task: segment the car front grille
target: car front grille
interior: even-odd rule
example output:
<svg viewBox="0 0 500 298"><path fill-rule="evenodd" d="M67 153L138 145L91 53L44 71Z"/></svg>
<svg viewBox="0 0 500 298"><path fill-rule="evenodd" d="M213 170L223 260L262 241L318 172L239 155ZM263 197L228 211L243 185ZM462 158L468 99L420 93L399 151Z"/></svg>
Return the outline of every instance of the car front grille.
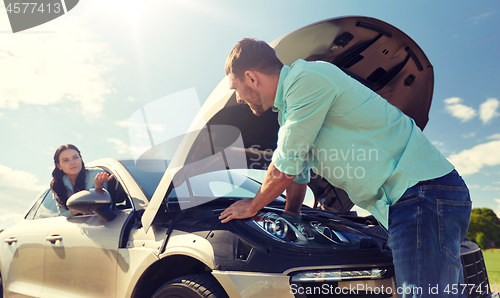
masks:
<svg viewBox="0 0 500 298"><path fill-rule="evenodd" d="M461 259L463 267L464 277L464 283L468 285L469 298L474 298L491 297L490 287L482 252L478 246L474 242L467 241L462 243L461 252Z"/></svg>

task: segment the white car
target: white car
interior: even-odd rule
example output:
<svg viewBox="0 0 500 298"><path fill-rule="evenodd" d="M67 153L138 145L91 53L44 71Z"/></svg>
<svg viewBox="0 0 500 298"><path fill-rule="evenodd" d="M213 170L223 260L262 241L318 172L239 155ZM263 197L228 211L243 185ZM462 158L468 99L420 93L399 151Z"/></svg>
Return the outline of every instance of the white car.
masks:
<svg viewBox="0 0 500 298"><path fill-rule="evenodd" d="M259 169L265 169L276 143L278 126L275 113L269 112L257 119L245 105L238 105L225 79L207 100L189 132L183 138L172 160L125 160L105 159L89 163L114 175L105 192L82 191L69 198L67 205L72 210L91 214L69 217L60 216L50 190L43 192L35 201L23 219L0 235L0 289L5 297L182 297L232 298L249 297L396 297L400 289L395 282L391 254L386 244L387 234L371 216L359 217L350 210L353 205L345 193L333 187L320 177L314 177L309 185L314 198L313 208L303 206L300 217L292 217L283 213L284 197L278 198L253 218L221 224L218 215L235 200L253 197L261 186L254 174ZM297 59L322 60L333 63L380 94L414 119L421 129L425 126L432 96L433 82L432 66L420 48L400 30L379 20L365 17L345 17L323 21L295 31L273 42L279 58L288 65ZM470 297L491 296L481 251L469 241L462 251L467 283L472 284Z"/></svg>

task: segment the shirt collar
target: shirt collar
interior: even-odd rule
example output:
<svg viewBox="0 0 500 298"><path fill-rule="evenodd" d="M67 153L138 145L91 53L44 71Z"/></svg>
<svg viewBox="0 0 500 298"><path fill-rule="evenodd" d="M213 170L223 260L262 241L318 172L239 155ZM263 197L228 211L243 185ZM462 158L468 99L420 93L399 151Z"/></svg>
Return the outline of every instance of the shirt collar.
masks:
<svg viewBox="0 0 500 298"><path fill-rule="evenodd" d="M64 176L62 178L63 183L69 190L73 191L74 189L73 185L71 183L68 175L67 174L64 174ZM85 187L87 187L87 168L86 170L85 183Z"/></svg>
<svg viewBox="0 0 500 298"><path fill-rule="evenodd" d="M65 174L62 178L62 180L64 184L68 189L73 190L73 187L68 176Z"/></svg>
<svg viewBox="0 0 500 298"><path fill-rule="evenodd" d="M274 103L274 107L271 109L275 112L280 111L282 111L283 107L283 87L284 81L288 73L290 67L286 65L284 65L281 70L277 87L275 99Z"/></svg>

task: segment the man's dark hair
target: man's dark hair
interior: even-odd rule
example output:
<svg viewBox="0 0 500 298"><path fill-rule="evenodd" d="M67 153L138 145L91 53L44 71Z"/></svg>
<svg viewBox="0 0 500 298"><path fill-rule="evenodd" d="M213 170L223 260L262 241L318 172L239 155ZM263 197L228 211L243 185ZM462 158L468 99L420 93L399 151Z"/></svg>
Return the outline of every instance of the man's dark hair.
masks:
<svg viewBox="0 0 500 298"><path fill-rule="evenodd" d="M243 80L244 73L248 70L252 70L260 72L267 75L278 75L284 65L277 57L273 48L269 46L266 42L254 39L255 38L244 38L233 48L226 60L225 69L226 75L233 73L236 78Z"/></svg>

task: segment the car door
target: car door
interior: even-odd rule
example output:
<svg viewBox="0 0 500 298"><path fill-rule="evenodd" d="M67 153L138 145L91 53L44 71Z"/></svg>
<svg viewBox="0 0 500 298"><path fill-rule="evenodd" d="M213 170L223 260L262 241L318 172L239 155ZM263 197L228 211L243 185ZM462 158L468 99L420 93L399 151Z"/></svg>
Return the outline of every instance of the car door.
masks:
<svg viewBox="0 0 500 298"><path fill-rule="evenodd" d="M45 247L45 261L44 272L45 278L44 287L41 297L115 297L116 276L118 251L121 230L131 210L119 210L115 219L109 222L105 222L95 214L68 218L60 216L50 230Z"/></svg>
<svg viewBox="0 0 500 298"><path fill-rule="evenodd" d="M24 219L2 233L3 243L1 262L3 266L3 284L5 297L39 297L43 287L44 273L43 269L45 244L47 235L54 222L50 217L51 211L48 207L46 198L49 197L52 201L52 196L51 191L47 190L38 198ZM48 215L46 217L42 216L36 218L35 213Z"/></svg>
<svg viewBox="0 0 500 298"><path fill-rule="evenodd" d="M116 210L116 218L109 222L105 222L95 214L69 217L58 216L54 224L48 233L45 248L44 265L44 286L41 297L115 297L116 287L116 277L118 250L122 228L133 209L129 208L121 210Z"/></svg>
<svg viewBox="0 0 500 298"><path fill-rule="evenodd" d="M45 278L44 287L41 297L115 297L115 293L117 262L117 254L121 230L130 212L126 210L116 211L117 217L110 222L105 222L95 214L79 216L72 218L59 217L56 224L52 226L48 235L45 250L45 267L44 272Z"/></svg>

